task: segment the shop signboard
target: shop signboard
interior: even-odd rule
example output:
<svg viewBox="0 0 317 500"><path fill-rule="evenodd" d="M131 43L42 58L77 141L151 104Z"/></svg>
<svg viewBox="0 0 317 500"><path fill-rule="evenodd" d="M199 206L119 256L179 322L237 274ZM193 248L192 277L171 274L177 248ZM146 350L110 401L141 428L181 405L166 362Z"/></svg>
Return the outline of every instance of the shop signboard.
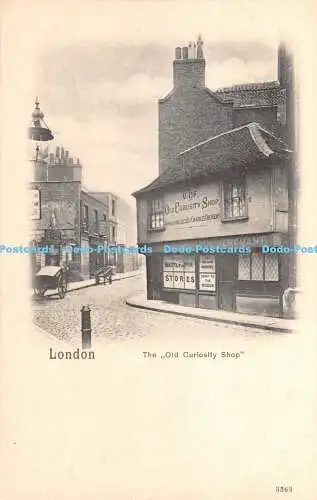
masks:
<svg viewBox="0 0 317 500"><path fill-rule="evenodd" d="M209 291L213 292L216 291L216 276L215 259L215 255L201 255L199 265L199 289L202 291Z"/></svg>
<svg viewBox="0 0 317 500"><path fill-rule="evenodd" d="M40 220L41 218L41 209L40 190L38 189L30 189L29 192L29 207L30 215L32 220Z"/></svg>
<svg viewBox="0 0 317 500"><path fill-rule="evenodd" d="M164 257L163 262L163 284L164 288L183 289L195 290L196 286L195 273L195 260L194 256L173 256L171 257Z"/></svg>
<svg viewBox="0 0 317 500"><path fill-rule="evenodd" d="M188 227L192 227L204 225L209 225L209 222L220 218L220 200L217 186L213 185L205 186L200 189L194 189L174 194L165 194L164 215L164 220L165 226Z"/></svg>

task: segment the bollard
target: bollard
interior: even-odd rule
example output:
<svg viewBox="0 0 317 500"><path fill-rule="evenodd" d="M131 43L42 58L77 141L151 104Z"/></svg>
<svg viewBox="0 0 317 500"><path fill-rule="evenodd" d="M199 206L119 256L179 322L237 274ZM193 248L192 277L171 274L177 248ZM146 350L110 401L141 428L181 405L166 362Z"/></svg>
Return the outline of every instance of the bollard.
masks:
<svg viewBox="0 0 317 500"><path fill-rule="evenodd" d="M109 284L112 284L112 271L109 276Z"/></svg>
<svg viewBox="0 0 317 500"><path fill-rule="evenodd" d="M81 310L81 321L82 343L82 348L85 349L90 349L91 347L91 323L90 310L89 306L83 306Z"/></svg>

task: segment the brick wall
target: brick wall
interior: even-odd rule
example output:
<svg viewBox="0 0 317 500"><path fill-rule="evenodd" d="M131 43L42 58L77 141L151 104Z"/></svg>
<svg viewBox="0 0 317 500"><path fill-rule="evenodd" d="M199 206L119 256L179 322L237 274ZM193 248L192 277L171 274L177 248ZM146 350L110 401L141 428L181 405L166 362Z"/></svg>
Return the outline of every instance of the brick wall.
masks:
<svg viewBox="0 0 317 500"><path fill-rule="evenodd" d="M117 205L118 197L112 193L108 192L100 192L90 191L89 194L93 197L101 202L106 206L107 222L107 229L106 233L109 237L109 242L112 244L116 244L117 230L118 221L117 212ZM115 212L113 216L112 212L112 204L113 200L115 205ZM115 238L113 238L113 227L115 232Z"/></svg>
<svg viewBox="0 0 317 500"><path fill-rule="evenodd" d="M173 65L173 78L174 88L181 86L205 86L205 69L206 63L204 59L188 59L186 60L174 60Z"/></svg>
<svg viewBox="0 0 317 500"><path fill-rule="evenodd" d="M107 235L107 224L104 219L104 214L107 218L107 209L106 205L99 200L89 194L82 191L80 197L82 208L82 213L81 218L82 224L82 228L87 230L89 234ZM84 205L88 205L88 226L84 224ZM97 210L98 218L98 224L96 227L95 212Z"/></svg>
<svg viewBox="0 0 317 500"><path fill-rule="evenodd" d="M168 168L175 162L175 156L186 149L202 141L232 128L232 105L220 103L220 101L206 90L199 87L178 87L170 97L159 101L159 173Z"/></svg>
<svg viewBox="0 0 317 500"><path fill-rule="evenodd" d="M45 161L41 159L33 163L33 177L34 181L45 181L47 182L52 181L56 182L73 181L81 182L82 178L82 166L79 159L75 159L69 156L69 152L64 150L63 148L57 147L56 149L56 153L49 153Z"/></svg>
<svg viewBox="0 0 317 500"><path fill-rule="evenodd" d="M233 128L253 122L256 122L271 131L275 134L279 134L280 125L277 121L277 107L274 106L270 107L259 108L253 107L240 108L234 109L233 118Z"/></svg>
<svg viewBox="0 0 317 500"><path fill-rule="evenodd" d="M43 231L50 226L53 213L56 221L56 229L62 230L62 237L79 241L79 220L80 182L34 182L30 184L32 189L39 189L40 193L41 207L41 219L37 221L32 221L32 231Z"/></svg>
<svg viewBox="0 0 317 500"><path fill-rule="evenodd" d="M252 122L257 122L274 133L279 133L280 127L277 123L277 107L276 97L277 89L276 85L259 86L246 90L232 89L230 99L226 93L212 92L205 87L205 59L177 59L173 61L173 90L164 98L159 100L159 173L175 164L176 155L200 142L236 127Z"/></svg>

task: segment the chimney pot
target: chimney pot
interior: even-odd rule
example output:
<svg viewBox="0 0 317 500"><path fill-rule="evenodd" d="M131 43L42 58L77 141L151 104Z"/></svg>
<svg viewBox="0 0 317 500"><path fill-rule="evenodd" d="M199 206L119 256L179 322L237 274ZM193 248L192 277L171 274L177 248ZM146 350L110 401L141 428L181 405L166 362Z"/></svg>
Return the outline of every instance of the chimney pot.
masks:
<svg viewBox="0 0 317 500"><path fill-rule="evenodd" d="M201 36L199 34L197 41L197 58L200 59L204 59L203 48L203 41Z"/></svg>
<svg viewBox="0 0 317 500"><path fill-rule="evenodd" d="M188 45L181 48L177 46L175 55L177 56L173 63L173 76L174 88L184 87L185 88L200 86L205 87L205 70L206 62L203 56L202 47L202 40L198 39L197 44L191 41ZM180 59L177 58L181 55Z"/></svg>
<svg viewBox="0 0 317 500"><path fill-rule="evenodd" d="M175 59L178 60L182 58L182 51L181 47L176 47L175 52Z"/></svg>

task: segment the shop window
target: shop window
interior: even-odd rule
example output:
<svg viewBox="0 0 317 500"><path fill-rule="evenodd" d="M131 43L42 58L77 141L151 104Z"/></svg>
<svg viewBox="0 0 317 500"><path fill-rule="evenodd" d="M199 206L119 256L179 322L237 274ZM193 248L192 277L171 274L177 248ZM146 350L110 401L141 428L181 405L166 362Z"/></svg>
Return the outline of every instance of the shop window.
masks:
<svg viewBox="0 0 317 500"><path fill-rule="evenodd" d="M172 256L165 256L163 260L163 286L166 288L181 289L196 290L195 264L195 255L174 255Z"/></svg>
<svg viewBox="0 0 317 500"><path fill-rule="evenodd" d="M216 292L216 278L215 255L201 255L199 258L199 290L204 291Z"/></svg>
<svg viewBox="0 0 317 500"><path fill-rule="evenodd" d="M252 254L251 259L251 279L257 281L263 281L264 279L264 255L260 254Z"/></svg>
<svg viewBox="0 0 317 500"><path fill-rule="evenodd" d="M238 266L238 279L241 280L250 280L251 278L250 259L250 255L239 255Z"/></svg>
<svg viewBox="0 0 317 500"><path fill-rule="evenodd" d="M88 210L88 205L83 204L83 212L82 225L82 229L86 231L88 231L88 219L89 215Z"/></svg>
<svg viewBox="0 0 317 500"><path fill-rule="evenodd" d="M100 233L101 234L104 236L106 235L107 229L107 217L104 213L103 216L101 220L101 224Z"/></svg>
<svg viewBox="0 0 317 500"><path fill-rule="evenodd" d="M149 224L149 228L152 229L163 229L164 227L164 211L163 200L161 199L155 199L157 200L152 200L150 203Z"/></svg>
<svg viewBox="0 0 317 500"><path fill-rule="evenodd" d="M279 261L277 255L268 255L253 253L249 255L239 255L238 266L238 280L265 281L279 281Z"/></svg>
<svg viewBox="0 0 317 500"><path fill-rule="evenodd" d="M98 211L96 210L94 210L94 233L99 233L99 224Z"/></svg>
<svg viewBox="0 0 317 500"><path fill-rule="evenodd" d="M279 279L279 273L278 256L274 255L265 255L265 262L264 277L265 281L278 281Z"/></svg>
<svg viewBox="0 0 317 500"><path fill-rule="evenodd" d="M222 217L222 221L231 220L245 218L247 217L247 205L245 185L245 181L242 177L242 179L236 180L232 182L226 182L223 184Z"/></svg>

